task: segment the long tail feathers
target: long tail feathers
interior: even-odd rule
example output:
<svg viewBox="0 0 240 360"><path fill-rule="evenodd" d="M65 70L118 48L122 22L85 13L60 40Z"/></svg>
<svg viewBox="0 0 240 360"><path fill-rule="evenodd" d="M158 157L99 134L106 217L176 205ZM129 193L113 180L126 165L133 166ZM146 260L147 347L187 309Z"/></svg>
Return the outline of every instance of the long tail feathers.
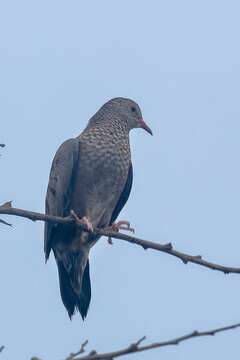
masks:
<svg viewBox="0 0 240 360"><path fill-rule="evenodd" d="M88 310L91 298L91 290L90 275L90 271L89 260L87 260L87 262L83 275L82 283L82 287L79 298L78 305L79 312L80 312L83 319L86 317Z"/></svg>
<svg viewBox="0 0 240 360"><path fill-rule="evenodd" d="M89 266L88 254L78 253L68 253L66 258L59 260L55 253L55 256L57 261L59 277L60 289L61 297L64 305L68 312L70 320L75 311L80 311L83 321L87 314L91 298L91 288Z"/></svg>

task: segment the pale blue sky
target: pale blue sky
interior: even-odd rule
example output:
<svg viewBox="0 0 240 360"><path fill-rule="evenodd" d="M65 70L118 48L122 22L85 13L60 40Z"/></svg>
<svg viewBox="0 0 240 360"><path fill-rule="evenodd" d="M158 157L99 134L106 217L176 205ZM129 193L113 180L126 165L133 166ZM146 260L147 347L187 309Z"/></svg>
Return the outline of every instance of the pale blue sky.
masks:
<svg viewBox="0 0 240 360"><path fill-rule="evenodd" d="M107 100L116 96L131 97L140 104L145 119L154 131L154 138L137 129L131 136L134 171L134 185L130 199L121 216L130 220L137 231L137 236L157 242L172 242L177 249L194 254L201 254L209 260L232 266L240 266L240 230L239 226L240 184L239 156L240 118L239 98L240 94L239 1L176 1L140 0L102 1L27 1L7 0L0 3L0 141L7 144L0 159L1 177L0 203L13 199L15 206L43 212L45 194L52 157L61 142L81 132L90 116ZM58 360L77 349L86 338L90 341L90 348L105 351L123 347L146 334L148 342L168 339L196 329L207 329L239 321L240 277L234 274L228 276L193 265L184 265L178 260L167 255L142 249L116 240L111 248L103 238L91 253L92 302L88 316L84 324L78 314L71 323L60 299L56 266L52 257L45 267L43 252L43 224L27 222L23 219L11 218L15 228L1 227L0 277L1 289L0 314L0 343L6 346L2 359L28 359L35 354L44 360ZM125 358L154 360L160 356L165 360L216 359L238 358L240 334L238 330L207 339L197 339L177 347L158 350Z"/></svg>

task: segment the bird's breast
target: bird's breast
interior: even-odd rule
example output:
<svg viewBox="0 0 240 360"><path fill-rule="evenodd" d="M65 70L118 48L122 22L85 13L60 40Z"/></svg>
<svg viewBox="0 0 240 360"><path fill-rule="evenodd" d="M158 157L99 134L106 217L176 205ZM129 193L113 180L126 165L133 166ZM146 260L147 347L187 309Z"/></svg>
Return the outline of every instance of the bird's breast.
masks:
<svg viewBox="0 0 240 360"><path fill-rule="evenodd" d="M88 142L80 145L80 155L75 184L73 207L80 215L88 215L96 227L100 224L106 225L109 221L112 213L114 209L126 182L130 161L130 150L128 144L122 142L121 144L113 143L104 144L101 140L93 142Z"/></svg>

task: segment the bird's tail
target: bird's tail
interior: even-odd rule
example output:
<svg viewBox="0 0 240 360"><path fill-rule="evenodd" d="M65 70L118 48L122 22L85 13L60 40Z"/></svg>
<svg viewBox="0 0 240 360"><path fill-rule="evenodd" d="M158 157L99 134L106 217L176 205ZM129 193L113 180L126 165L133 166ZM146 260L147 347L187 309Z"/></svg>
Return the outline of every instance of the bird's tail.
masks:
<svg viewBox="0 0 240 360"><path fill-rule="evenodd" d="M59 277L60 289L61 296L63 303L67 310L69 315L70 319L76 310L78 310L84 320L87 314L91 298L91 285L90 280L89 265L88 252L84 252L80 251L76 252L68 251L60 261L56 253L55 256L57 261Z"/></svg>

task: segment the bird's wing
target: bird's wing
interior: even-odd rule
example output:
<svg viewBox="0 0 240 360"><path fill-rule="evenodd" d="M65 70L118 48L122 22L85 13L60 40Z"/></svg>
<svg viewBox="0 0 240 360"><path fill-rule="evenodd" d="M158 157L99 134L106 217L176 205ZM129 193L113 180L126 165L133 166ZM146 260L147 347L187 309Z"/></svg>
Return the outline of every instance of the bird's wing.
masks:
<svg viewBox="0 0 240 360"><path fill-rule="evenodd" d="M131 191L133 179L133 172L132 163L130 162L127 179L123 190L120 196L112 214L110 225L116 220L119 214L123 208L127 201L129 197Z"/></svg>
<svg viewBox="0 0 240 360"><path fill-rule="evenodd" d="M79 157L79 139L69 139L62 144L57 151L53 161L50 173L45 205L46 214L49 214L57 216L65 216L69 215L69 208L72 190L73 190L73 183ZM45 222L44 241L44 248L46 259L48 258L51 250L51 246L52 230L58 225Z"/></svg>

